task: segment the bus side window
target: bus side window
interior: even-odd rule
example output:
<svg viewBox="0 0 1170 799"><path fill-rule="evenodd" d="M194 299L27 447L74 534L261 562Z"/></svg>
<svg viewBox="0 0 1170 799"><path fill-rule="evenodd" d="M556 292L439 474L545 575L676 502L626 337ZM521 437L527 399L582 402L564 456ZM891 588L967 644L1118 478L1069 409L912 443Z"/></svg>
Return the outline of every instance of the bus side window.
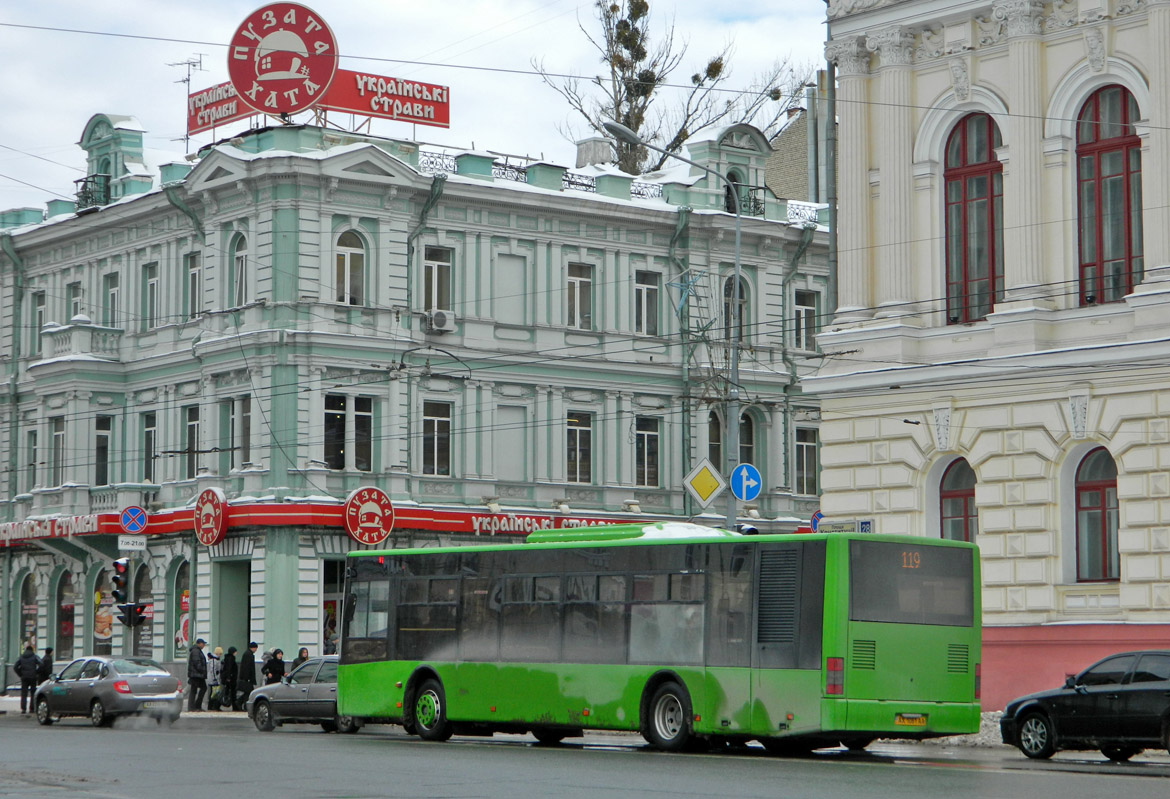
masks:
<svg viewBox="0 0 1170 799"><path fill-rule="evenodd" d="M715 666L749 666L751 641L750 630L751 589L753 549L746 545L711 545L707 570L708 587L707 602L707 664Z"/></svg>

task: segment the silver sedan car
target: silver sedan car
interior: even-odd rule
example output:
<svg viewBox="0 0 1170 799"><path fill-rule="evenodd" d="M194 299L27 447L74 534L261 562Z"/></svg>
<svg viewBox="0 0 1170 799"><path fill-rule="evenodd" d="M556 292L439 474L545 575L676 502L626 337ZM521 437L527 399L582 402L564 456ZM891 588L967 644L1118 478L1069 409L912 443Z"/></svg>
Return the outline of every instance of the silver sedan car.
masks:
<svg viewBox="0 0 1170 799"><path fill-rule="evenodd" d="M338 658L335 654L308 659L278 683L256 687L246 701L246 711L259 731L270 732L277 726L289 723L302 723L319 724L327 732L354 733L361 724L351 716L338 716L336 705Z"/></svg>
<svg viewBox="0 0 1170 799"><path fill-rule="evenodd" d="M38 687L34 695L34 706L39 724L49 725L63 716L87 716L95 727L107 726L118 716L137 714L153 716L161 720L175 721L183 708L180 681L154 660L136 657L87 656L78 658Z"/></svg>

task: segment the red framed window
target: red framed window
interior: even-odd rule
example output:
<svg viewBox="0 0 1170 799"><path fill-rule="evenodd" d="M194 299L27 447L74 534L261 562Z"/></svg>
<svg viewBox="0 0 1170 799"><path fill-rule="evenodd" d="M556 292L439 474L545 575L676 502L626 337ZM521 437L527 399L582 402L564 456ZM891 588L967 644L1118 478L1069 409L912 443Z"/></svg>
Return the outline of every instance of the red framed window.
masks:
<svg viewBox="0 0 1170 799"><path fill-rule="evenodd" d="M972 542L977 532L978 522L975 501L976 475L965 459L957 459L944 472L940 486L941 539Z"/></svg>
<svg viewBox="0 0 1170 799"><path fill-rule="evenodd" d="M961 119L948 138L944 161L946 274L947 280L947 319L950 324L972 322L986 317L1003 293L1002 166L994 152L1002 143L999 129L989 114L975 113Z"/></svg>
<svg viewBox="0 0 1170 799"><path fill-rule="evenodd" d="M1141 281L1144 267L1143 252L1141 163L1140 143L1134 124L1140 117L1136 101L1127 89L1117 85L1101 88L1088 98L1078 117L1076 153L1077 157L1079 237L1079 296L1081 306L1119 301Z"/></svg>
<svg viewBox="0 0 1170 799"><path fill-rule="evenodd" d="M1075 491L1076 499L1077 581L1115 581L1119 579L1117 472L1114 460L1106 449L1098 448L1088 454L1077 469Z"/></svg>

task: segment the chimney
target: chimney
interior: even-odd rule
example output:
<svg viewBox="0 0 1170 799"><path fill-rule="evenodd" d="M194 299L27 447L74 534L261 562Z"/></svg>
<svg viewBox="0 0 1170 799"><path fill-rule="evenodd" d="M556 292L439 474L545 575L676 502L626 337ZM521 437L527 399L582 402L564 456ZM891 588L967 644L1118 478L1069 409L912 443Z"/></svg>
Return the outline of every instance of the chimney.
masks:
<svg viewBox="0 0 1170 799"><path fill-rule="evenodd" d="M614 151L612 143L608 138L597 136L584 139L576 142L577 152L575 168L599 164L610 164L615 162Z"/></svg>
<svg viewBox="0 0 1170 799"><path fill-rule="evenodd" d="M795 106L790 106L786 111L787 115L786 119L791 119L799 113L806 111L803 107Z"/></svg>

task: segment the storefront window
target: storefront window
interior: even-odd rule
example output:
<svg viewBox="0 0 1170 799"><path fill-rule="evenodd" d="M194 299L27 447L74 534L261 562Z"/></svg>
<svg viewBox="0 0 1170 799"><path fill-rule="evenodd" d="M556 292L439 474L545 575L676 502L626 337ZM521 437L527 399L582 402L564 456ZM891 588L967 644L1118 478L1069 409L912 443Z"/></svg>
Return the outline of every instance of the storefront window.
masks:
<svg viewBox="0 0 1170 799"><path fill-rule="evenodd" d="M145 620L141 625L133 628L133 652L136 656L149 658L153 656L153 628L154 606L153 591L148 569L145 564L138 567L133 596L135 602L145 605L143 612Z"/></svg>
<svg viewBox="0 0 1170 799"><path fill-rule="evenodd" d="M190 608L190 578L189 563L185 562L178 569L175 580L174 629L175 657L179 658L185 656L189 645Z"/></svg>
<svg viewBox="0 0 1170 799"><path fill-rule="evenodd" d="M344 570L344 561L327 561L323 561L323 615L322 651L326 654L337 653L336 642L331 639L339 635L338 622L340 617L343 594Z"/></svg>
<svg viewBox="0 0 1170 799"><path fill-rule="evenodd" d="M73 657L74 621L76 594L73 576L70 572L66 571L62 575L58 584L57 595L57 630L55 646L55 658L63 661Z"/></svg>
<svg viewBox="0 0 1170 799"><path fill-rule="evenodd" d="M33 574L28 574L25 579L21 589L21 622L20 627L22 644L30 644L35 647L37 643L37 593Z"/></svg>
<svg viewBox="0 0 1170 799"><path fill-rule="evenodd" d="M92 655L109 655L113 654L112 645L115 601L113 597L109 571L103 568L99 573L95 586L93 598Z"/></svg>

